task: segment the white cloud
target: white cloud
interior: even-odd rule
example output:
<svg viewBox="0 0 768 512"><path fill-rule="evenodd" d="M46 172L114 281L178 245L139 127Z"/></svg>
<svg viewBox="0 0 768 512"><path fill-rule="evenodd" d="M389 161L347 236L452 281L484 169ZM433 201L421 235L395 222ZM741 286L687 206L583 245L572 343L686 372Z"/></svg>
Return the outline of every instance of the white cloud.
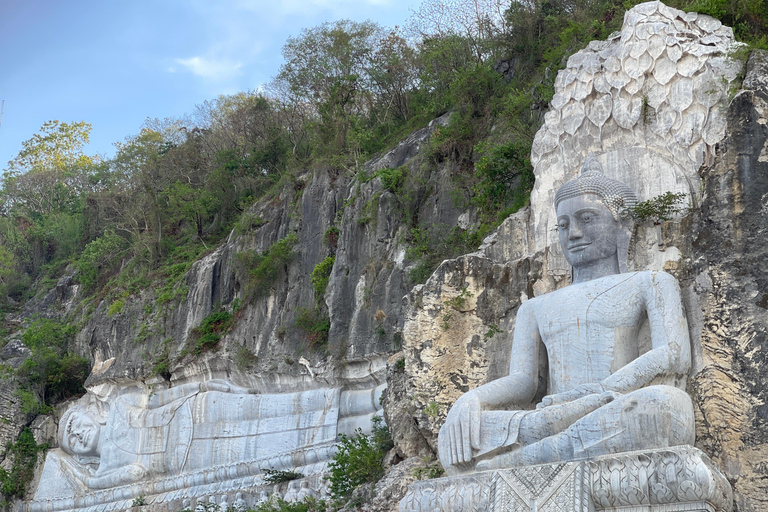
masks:
<svg viewBox="0 0 768 512"><path fill-rule="evenodd" d="M221 81L230 79L241 74L242 63L238 62L234 62L226 60L216 60L201 56L197 56L186 59L175 59L176 63L182 66L195 75L202 77L206 79Z"/></svg>

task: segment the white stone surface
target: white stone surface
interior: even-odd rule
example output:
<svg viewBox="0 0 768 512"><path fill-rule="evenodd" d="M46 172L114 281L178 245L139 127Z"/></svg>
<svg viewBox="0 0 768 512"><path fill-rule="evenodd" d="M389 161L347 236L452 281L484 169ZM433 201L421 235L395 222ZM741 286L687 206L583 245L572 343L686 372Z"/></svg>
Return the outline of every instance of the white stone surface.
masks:
<svg viewBox="0 0 768 512"><path fill-rule="evenodd" d="M182 498L205 498L206 502L225 491L241 491L263 485L263 469L297 470L308 477L318 477L326 470L339 434L353 434L356 428L370 429L372 417L380 411L379 399L383 386L370 389L348 390L326 388L283 394L257 394L222 380L189 383L149 393L123 390L103 401L90 393L65 412L59 424L59 448L48 453L34 499L25 505L29 511L87 510L104 511L125 508L124 502L143 495L152 503L164 503ZM296 493L311 494L310 481L306 479L302 484L296 483ZM235 495L223 498L237 500Z"/></svg>

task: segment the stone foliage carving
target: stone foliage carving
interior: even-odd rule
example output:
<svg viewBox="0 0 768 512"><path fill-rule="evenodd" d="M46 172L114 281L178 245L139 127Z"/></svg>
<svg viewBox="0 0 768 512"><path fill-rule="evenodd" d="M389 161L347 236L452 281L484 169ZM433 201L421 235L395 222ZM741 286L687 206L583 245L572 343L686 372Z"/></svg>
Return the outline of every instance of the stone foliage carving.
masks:
<svg viewBox="0 0 768 512"><path fill-rule="evenodd" d="M716 143L724 138L726 123L724 112L731 86L743 64L726 56L737 47L731 29L710 16L682 12L658 2L648 2L637 6L626 13L621 33L605 41L592 41L587 48L571 56L565 69L559 72L555 82L555 91L543 126L538 132L533 143L531 159L536 175L536 183L531 200L535 230L535 250L557 249L549 230L556 224L549 210L552 194L562 182L571 178L590 152L601 153L602 168L616 172L611 177L637 185L641 201L668 191L681 192L697 198L700 180L697 172L702 163L711 161ZM550 263L550 271L565 273L562 258L556 255Z"/></svg>
<svg viewBox="0 0 768 512"><path fill-rule="evenodd" d="M639 512L648 510L730 512L733 500L730 486L721 472L703 452L690 446L681 446L668 449L646 452L629 452L624 454L601 457L591 462L579 461L474 473L470 475L417 482L409 487L409 492L399 505L399 512L531 512L585 512L620 509L625 512Z"/></svg>
<svg viewBox="0 0 768 512"><path fill-rule="evenodd" d="M237 500L235 493L249 490L257 496L266 490L263 475L264 470L297 470L314 481L293 482L287 489L286 500L313 495L319 490L319 476L327 470L327 462L333 457L338 434L353 434L356 428L370 429L371 418L380 409L379 398L384 386L370 389L346 390L327 388L280 394L257 394L222 380L212 380L199 383L193 382L150 393L126 392L103 401L90 394L64 413L59 424L59 448L48 452L34 499L26 505L28 511L51 511L83 509L101 511L125 509L136 496L145 496L148 503L173 508L170 504L185 498L204 498L207 503L216 496Z"/></svg>

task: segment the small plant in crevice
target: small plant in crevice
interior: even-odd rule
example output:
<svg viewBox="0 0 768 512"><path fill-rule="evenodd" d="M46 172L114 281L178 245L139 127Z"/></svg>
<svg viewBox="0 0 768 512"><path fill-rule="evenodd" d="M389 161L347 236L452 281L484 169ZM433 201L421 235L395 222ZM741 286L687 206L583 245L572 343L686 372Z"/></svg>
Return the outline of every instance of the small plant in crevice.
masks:
<svg viewBox="0 0 768 512"><path fill-rule="evenodd" d="M466 306L467 300L473 296L472 292L469 292L467 286L461 288L461 292L456 296L452 298L445 301L445 304L449 306L458 311L462 311Z"/></svg>
<svg viewBox="0 0 768 512"><path fill-rule="evenodd" d="M321 302L324 296L335 261L335 256L328 256L314 267L311 276L311 282L314 288L316 301Z"/></svg>
<svg viewBox="0 0 768 512"><path fill-rule="evenodd" d="M283 470L277 470L270 468L261 470L264 474L264 481L269 484L277 484L303 478L305 475L299 472Z"/></svg>
<svg viewBox="0 0 768 512"><path fill-rule="evenodd" d="M137 497L132 501L131 507L138 507L145 506L147 503L145 497L141 495Z"/></svg>
<svg viewBox="0 0 768 512"><path fill-rule="evenodd" d="M424 409L425 414L429 417L432 418L436 418L439 414L439 406L435 401L431 401Z"/></svg>
<svg viewBox="0 0 768 512"><path fill-rule="evenodd" d="M222 336L228 332L232 327L234 323L234 318L232 314L225 310L219 310L210 314L201 321L200 325L191 331L182 355L189 353L199 356L202 352L213 349L217 346Z"/></svg>
<svg viewBox="0 0 768 512"><path fill-rule="evenodd" d="M235 357L235 361L237 366L239 370L244 371L251 368L255 367L258 362L258 358L247 346L243 344L237 351Z"/></svg>
<svg viewBox="0 0 768 512"><path fill-rule="evenodd" d="M484 335L483 337L485 341L487 341L491 339L498 334L503 334L504 331L497 326L496 324L491 324L488 330Z"/></svg>
<svg viewBox="0 0 768 512"><path fill-rule="evenodd" d="M439 461L429 459L425 457L424 459L425 466L420 466L413 469L412 475L419 480L439 478L445 473Z"/></svg>
<svg viewBox="0 0 768 512"><path fill-rule="evenodd" d="M317 307L310 309L300 309L296 321L296 326L306 334L310 346L325 345L328 341L328 334L331 326L329 316L323 312L321 308Z"/></svg>

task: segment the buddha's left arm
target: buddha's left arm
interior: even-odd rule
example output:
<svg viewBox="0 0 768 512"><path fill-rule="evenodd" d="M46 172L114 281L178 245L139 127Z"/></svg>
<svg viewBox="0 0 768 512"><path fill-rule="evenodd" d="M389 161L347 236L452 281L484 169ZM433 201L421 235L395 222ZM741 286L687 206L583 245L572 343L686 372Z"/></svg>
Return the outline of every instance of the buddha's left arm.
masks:
<svg viewBox="0 0 768 512"><path fill-rule="evenodd" d="M651 331L652 349L619 369L601 383L606 390L626 393L656 383L670 384L682 381L690 369L691 350L686 318L683 309L680 290L675 278L664 272L652 272L642 275L648 281L641 284Z"/></svg>

